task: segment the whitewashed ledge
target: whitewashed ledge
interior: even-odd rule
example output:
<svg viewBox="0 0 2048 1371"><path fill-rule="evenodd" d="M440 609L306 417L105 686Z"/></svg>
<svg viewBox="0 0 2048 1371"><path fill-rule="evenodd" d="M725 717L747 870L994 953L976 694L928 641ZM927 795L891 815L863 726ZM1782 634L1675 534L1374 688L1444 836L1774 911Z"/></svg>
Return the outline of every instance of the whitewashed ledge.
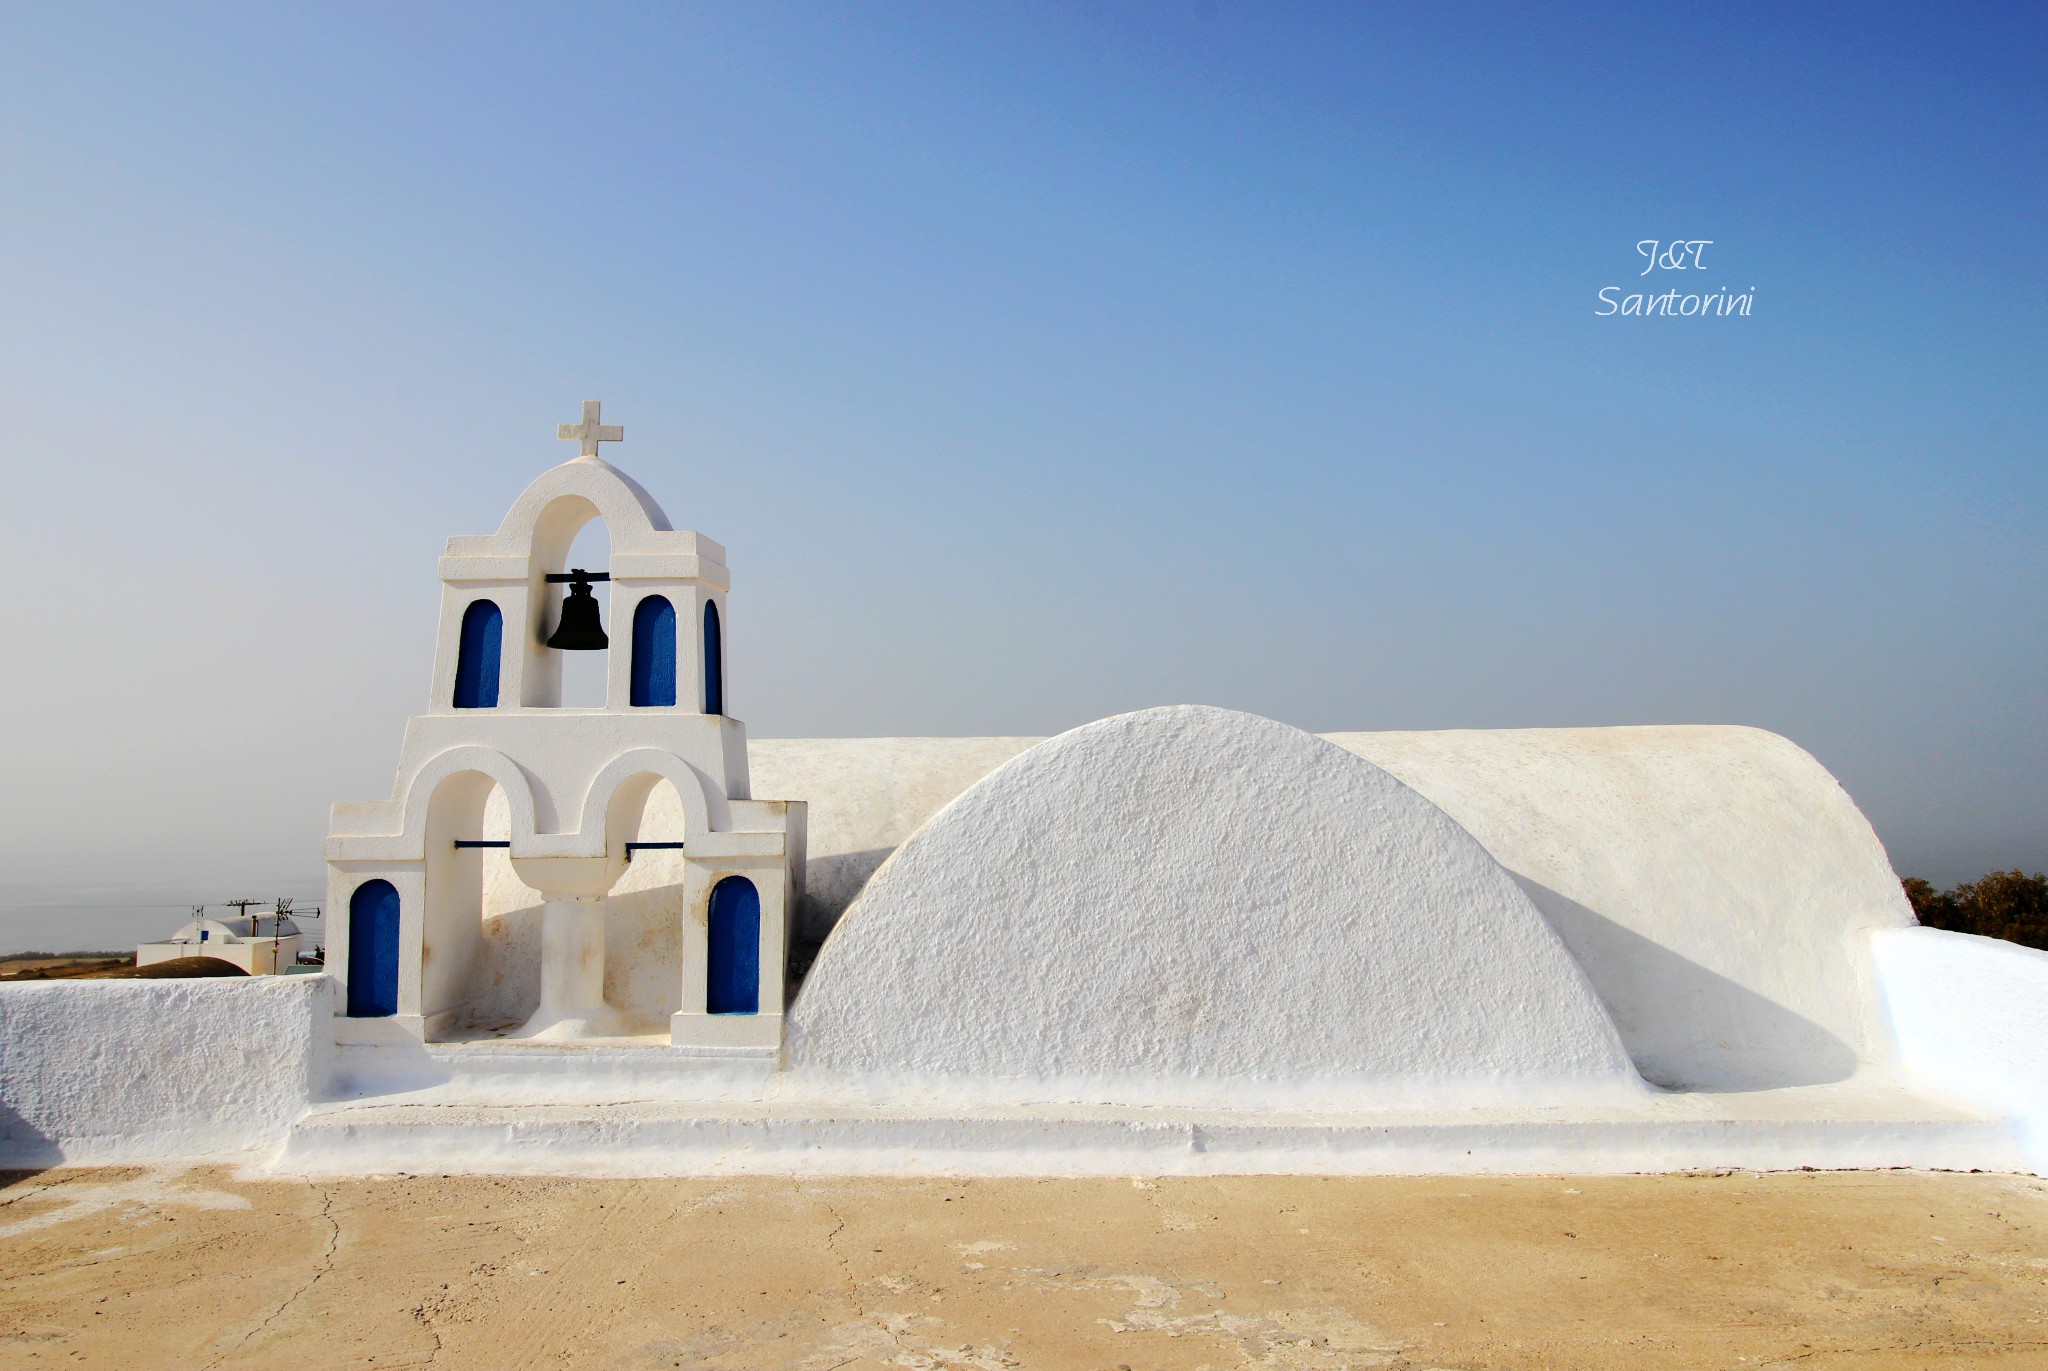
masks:
<svg viewBox="0 0 2048 1371"><path fill-rule="evenodd" d="M179 981L83 981L0 985L0 1167L226 1160L276 1174L470 1173L653 1176L748 1173L945 1175L1603 1173L1721 1168L1921 1168L2048 1172L2048 953L1917 927L1869 935L1895 1062L1831 1084L1739 1091L1647 1092L1636 1101L1522 1107L1242 1110L1100 1105L897 1102L835 1084L795 1080L762 1054L718 1057L630 1044L417 1046L397 1053L331 1047L331 987L325 976Z"/></svg>
<svg viewBox="0 0 2048 1371"><path fill-rule="evenodd" d="M1885 1084L1847 1083L1730 1095L1676 1094L1652 1097L1633 1109L1481 1109L1353 1115L1262 1113L1108 1106L1056 1106L931 1110L786 1098L771 1104L663 1100L594 1104L353 1101L317 1106L294 1129L273 1167L293 1175L447 1172L621 1176L769 1174L1055 1175L1621 1173L1711 1169L1890 1168L2025 1170L2011 1127L1995 1116L1930 1100Z"/></svg>

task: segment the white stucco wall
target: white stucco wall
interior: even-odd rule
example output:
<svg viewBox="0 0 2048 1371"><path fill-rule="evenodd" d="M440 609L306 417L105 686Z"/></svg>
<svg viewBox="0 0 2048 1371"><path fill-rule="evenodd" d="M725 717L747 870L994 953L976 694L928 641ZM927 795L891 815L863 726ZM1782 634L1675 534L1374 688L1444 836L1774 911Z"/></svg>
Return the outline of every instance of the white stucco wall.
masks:
<svg viewBox="0 0 2048 1371"><path fill-rule="evenodd" d="M244 1156L277 1145L324 1079L332 991L325 975L248 978L82 981L0 984L0 1164L106 1163L159 1158L199 1159Z"/></svg>
<svg viewBox="0 0 2048 1371"><path fill-rule="evenodd" d="M799 914L802 938L821 940L889 854L929 817L988 773L1042 739L1025 737L988 738L883 738L760 740L749 743L749 767L760 794L821 799L810 807L805 898Z"/></svg>
<svg viewBox="0 0 2048 1371"><path fill-rule="evenodd" d="M1461 827L1391 775L1310 734L1245 713L1188 705L1115 716L1038 745L971 787L895 852L827 941L791 1012L788 1053L792 1071L987 1098L1273 1106L1405 1101L1626 1098L1642 1089L1618 1037L1578 967L1515 881Z"/></svg>
<svg viewBox="0 0 2048 1371"><path fill-rule="evenodd" d="M1591 976L1646 1077L1686 1088L1731 1089L1832 1082L1889 1057L1863 930L1913 925L1913 916L1878 838L1848 795L1814 758L1778 735L1743 727L1647 727L1331 735L1332 740L1390 770L1444 807L1519 877Z"/></svg>
<svg viewBox="0 0 2048 1371"><path fill-rule="evenodd" d="M2010 1119L2029 1167L2048 1175L2048 952L1945 930L1917 927L1878 931L1870 940L1901 1068L1919 1084L1938 1093Z"/></svg>
<svg viewBox="0 0 2048 1371"><path fill-rule="evenodd" d="M1837 1081L1890 1059L1863 930L1912 926L1912 918L1877 836L1838 783L1812 757L1780 736L1742 726L1661 727L1330 734L1329 740L1383 767L1449 813L1515 875L1585 968L1642 1073L1660 1084L1693 1089L1744 1089ZM807 911L813 930L828 928L887 852L976 780L1033 744L1026 738L761 740L752 744L755 770L776 792L806 796L811 801L812 865L837 877L814 883Z"/></svg>
<svg viewBox="0 0 2048 1371"><path fill-rule="evenodd" d="M624 1013L628 1029L637 1033L666 1032L669 1018L681 1005L682 975L683 859L681 851L646 850L636 853L606 901L605 999ZM467 969L455 1031L504 1028L525 1021L539 1004L542 895L520 881L505 850L479 852L482 878L482 927L473 957ZM635 840L681 841L686 833L683 803L672 785L664 781L651 789ZM503 839L509 834L503 793L494 792L485 806L481 833L487 839Z"/></svg>

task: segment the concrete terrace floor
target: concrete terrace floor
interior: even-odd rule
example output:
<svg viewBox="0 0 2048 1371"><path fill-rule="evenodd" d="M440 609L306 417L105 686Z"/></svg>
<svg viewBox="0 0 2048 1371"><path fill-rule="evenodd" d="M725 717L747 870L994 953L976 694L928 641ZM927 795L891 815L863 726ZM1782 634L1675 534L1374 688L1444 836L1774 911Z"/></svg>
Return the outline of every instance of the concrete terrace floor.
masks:
<svg viewBox="0 0 2048 1371"><path fill-rule="evenodd" d="M1806 1368L2048 1367L2048 1182L2007 1176L1894 1172L1580 1178L793 1179L627 1180L415 1176L317 1181L245 1180L226 1170L79 1169L0 1176L0 1367L800 1368L804 1371L947 1368L1165 1371L1169 1368Z"/></svg>

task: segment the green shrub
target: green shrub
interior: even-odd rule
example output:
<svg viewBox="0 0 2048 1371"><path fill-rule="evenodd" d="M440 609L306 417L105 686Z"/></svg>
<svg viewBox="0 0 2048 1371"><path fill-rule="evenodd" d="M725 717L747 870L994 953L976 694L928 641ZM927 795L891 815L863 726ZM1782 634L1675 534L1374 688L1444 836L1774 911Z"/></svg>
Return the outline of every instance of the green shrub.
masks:
<svg viewBox="0 0 2048 1371"><path fill-rule="evenodd" d="M2016 870L1987 874L1974 882L1961 884L1948 891L1937 891L1928 881L1910 877L1904 879L1903 888L1922 925L2001 939L2048 950L2048 875L2037 873L2030 877Z"/></svg>

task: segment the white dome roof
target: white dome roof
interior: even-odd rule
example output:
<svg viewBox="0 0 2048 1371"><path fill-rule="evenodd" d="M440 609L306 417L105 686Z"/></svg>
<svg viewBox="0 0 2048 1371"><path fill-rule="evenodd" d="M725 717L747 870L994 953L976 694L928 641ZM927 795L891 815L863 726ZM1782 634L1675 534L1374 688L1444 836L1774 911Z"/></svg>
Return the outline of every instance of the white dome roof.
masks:
<svg viewBox="0 0 2048 1371"><path fill-rule="evenodd" d="M1255 716L1207 707L1172 707L1113 717L1040 744L999 768L942 809L883 865L830 937L790 1014L791 1067L943 1091L951 1080L980 1097L1266 1105L1639 1092L1642 1088L1611 1021L1570 954L1513 879L1462 827L1387 772L1311 734Z"/></svg>

